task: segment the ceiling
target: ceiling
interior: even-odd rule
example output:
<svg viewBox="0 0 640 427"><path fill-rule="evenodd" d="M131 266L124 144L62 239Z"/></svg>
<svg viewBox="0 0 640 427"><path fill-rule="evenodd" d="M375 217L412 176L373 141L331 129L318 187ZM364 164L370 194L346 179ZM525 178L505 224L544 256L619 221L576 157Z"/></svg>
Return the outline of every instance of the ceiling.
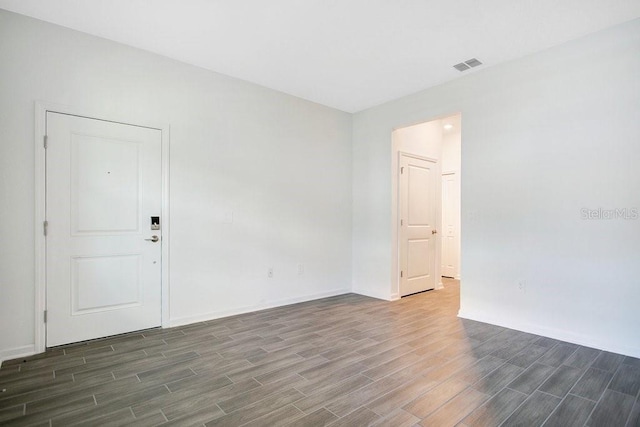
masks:
<svg viewBox="0 0 640 427"><path fill-rule="evenodd" d="M0 0L0 8L12 11L150 51L191 64L255 83L348 112L356 112L483 69L490 66L535 52L614 25L640 17L640 0L233 0ZM474 57L485 64L462 73L451 66Z"/></svg>

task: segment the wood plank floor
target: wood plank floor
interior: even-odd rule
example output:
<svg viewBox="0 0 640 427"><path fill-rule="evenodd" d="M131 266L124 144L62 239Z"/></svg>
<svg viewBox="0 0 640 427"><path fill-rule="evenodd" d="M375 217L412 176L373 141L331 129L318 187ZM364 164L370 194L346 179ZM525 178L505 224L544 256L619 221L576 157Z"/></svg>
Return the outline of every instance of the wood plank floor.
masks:
<svg viewBox="0 0 640 427"><path fill-rule="evenodd" d="M5 362L0 370L0 425L65 426L168 425L191 426L324 426L455 426L640 426L640 360L477 322L458 319L459 284L449 279L444 290L419 294L391 303L351 294L165 330L152 330L54 349L37 356Z"/></svg>

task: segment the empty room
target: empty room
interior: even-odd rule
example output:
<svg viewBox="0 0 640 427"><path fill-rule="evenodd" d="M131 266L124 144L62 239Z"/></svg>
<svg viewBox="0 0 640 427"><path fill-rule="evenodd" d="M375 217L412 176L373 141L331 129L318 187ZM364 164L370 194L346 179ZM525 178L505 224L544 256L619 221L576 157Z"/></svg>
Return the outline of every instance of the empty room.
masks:
<svg viewBox="0 0 640 427"><path fill-rule="evenodd" d="M0 425L21 426L583 426L640 427L640 2L634 0L363 1L258 0L0 0Z"/></svg>

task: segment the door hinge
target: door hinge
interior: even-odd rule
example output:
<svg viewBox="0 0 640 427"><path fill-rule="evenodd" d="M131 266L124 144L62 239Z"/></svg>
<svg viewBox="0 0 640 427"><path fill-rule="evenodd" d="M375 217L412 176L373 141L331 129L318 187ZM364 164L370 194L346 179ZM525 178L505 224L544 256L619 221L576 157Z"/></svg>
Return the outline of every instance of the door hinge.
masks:
<svg viewBox="0 0 640 427"><path fill-rule="evenodd" d="M403 271L400 272L400 276L402 279L403 275Z"/></svg>
<svg viewBox="0 0 640 427"><path fill-rule="evenodd" d="M402 226L403 225L403 221L401 218L400 225Z"/></svg>
<svg viewBox="0 0 640 427"><path fill-rule="evenodd" d="M404 167L401 167L401 174L405 173L404 172Z"/></svg>
<svg viewBox="0 0 640 427"><path fill-rule="evenodd" d="M47 323L47 316L48 312L46 309L44 312L44 323Z"/></svg>
<svg viewBox="0 0 640 427"><path fill-rule="evenodd" d="M47 236L48 232L48 221L45 220L43 223L43 230L44 236Z"/></svg>
<svg viewBox="0 0 640 427"><path fill-rule="evenodd" d="M44 135L44 145L43 143L44 149L46 149L48 148L48 136L46 135Z"/></svg>

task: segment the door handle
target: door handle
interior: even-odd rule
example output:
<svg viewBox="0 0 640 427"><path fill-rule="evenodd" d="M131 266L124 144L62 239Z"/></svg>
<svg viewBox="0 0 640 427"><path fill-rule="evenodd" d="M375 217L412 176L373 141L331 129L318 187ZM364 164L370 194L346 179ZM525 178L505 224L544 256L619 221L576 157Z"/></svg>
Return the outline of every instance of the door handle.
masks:
<svg viewBox="0 0 640 427"><path fill-rule="evenodd" d="M156 235L154 235L150 238L144 239L145 241L158 242L160 240L158 236Z"/></svg>
<svg viewBox="0 0 640 427"><path fill-rule="evenodd" d="M437 234L437 229L436 231L435 229L430 232L433 234Z"/></svg>

